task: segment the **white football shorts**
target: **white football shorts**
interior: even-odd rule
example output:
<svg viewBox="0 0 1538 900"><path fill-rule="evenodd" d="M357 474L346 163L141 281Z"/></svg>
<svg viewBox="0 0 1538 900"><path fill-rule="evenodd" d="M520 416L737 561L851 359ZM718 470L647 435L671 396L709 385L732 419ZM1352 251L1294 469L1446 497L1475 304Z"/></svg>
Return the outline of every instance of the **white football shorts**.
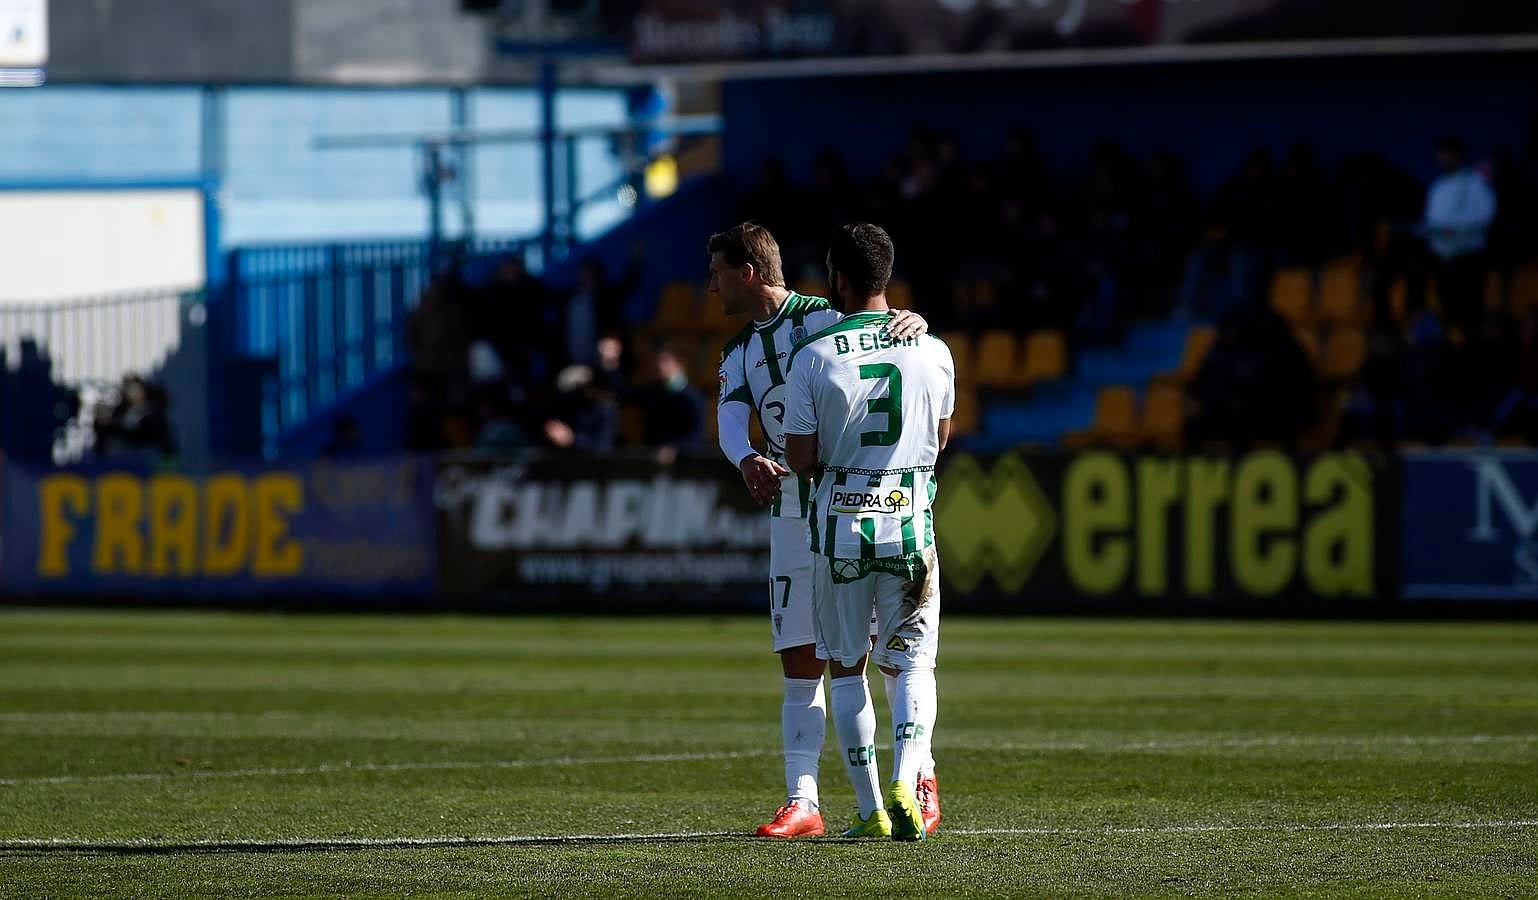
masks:
<svg viewBox="0 0 1538 900"><path fill-rule="evenodd" d="M814 554L810 549L809 525L804 518L771 518L769 599L773 651L777 653L790 648L817 644L813 608ZM872 617L868 626L867 640L876 633L877 624Z"/></svg>
<svg viewBox="0 0 1538 900"><path fill-rule="evenodd" d="M835 583L832 573L833 559L816 553L813 563L815 571L813 605L815 610L818 656L852 668L867 651L877 666L901 670L934 668L937 661L940 611L939 568L933 544L922 552L925 574L921 581L908 581L904 577L876 571L849 583ZM874 647L870 643L869 625L873 611L876 625Z"/></svg>

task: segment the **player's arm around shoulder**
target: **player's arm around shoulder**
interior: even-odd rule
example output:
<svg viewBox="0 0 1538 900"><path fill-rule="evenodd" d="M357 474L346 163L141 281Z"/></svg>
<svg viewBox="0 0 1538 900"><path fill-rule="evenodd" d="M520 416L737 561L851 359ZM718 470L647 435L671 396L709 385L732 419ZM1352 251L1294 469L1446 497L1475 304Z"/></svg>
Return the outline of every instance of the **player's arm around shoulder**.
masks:
<svg viewBox="0 0 1538 900"><path fill-rule="evenodd" d="M933 335L929 335L925 345L940 372L937 408L941 416L937 425L938 448L943 451L948 444L951 431L951 419L954 413L956 397L955 370L953 355L944 341Z"/></svg>
<svg viewBox="0 0 1538 900"><path fill-rule="evenodd" d="M786 414L785 423L786 461L796 473L807 476L815 475L819 456L817 437L818 424L815 397L815 380L820 374L822 366L813 340L799 344L789 360L789 373L786 388Z"/></svg>

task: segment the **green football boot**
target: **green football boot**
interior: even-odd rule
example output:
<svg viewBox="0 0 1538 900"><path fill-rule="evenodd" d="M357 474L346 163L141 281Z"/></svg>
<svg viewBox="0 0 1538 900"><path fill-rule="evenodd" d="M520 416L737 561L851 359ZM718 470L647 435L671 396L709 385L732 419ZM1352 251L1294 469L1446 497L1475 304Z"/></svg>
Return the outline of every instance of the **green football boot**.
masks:
<svg viewBox="0 0 1538 900"><path fill-rule="evenodd" d="M887 811L890 817L891 839L899 841L919 841L924 839L926 832L921 810L912 788L902 781L892 781L887 793Z"/></svg>
<svg viewBox="0 0 1538 900"><path fill-rule="evenodd" d="M843 838L891 838L893 833L892 824L886 811L878 808L867 818L861 818L857 811L854 823L850 828L843 832Z"/></svg>

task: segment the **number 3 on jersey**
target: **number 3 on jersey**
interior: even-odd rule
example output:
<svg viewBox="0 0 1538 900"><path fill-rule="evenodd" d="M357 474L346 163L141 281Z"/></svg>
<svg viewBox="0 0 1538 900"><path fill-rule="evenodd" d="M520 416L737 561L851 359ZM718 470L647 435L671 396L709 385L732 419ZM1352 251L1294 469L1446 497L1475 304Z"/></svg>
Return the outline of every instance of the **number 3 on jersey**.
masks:
<svg viewBox="0 0 1538 900"><path fill-rule="evenodd" d="M901 410L902 404L902 378L898 367L887 362L859 365L860 380L888 379L887 396L866 400L868 415L886 414L887 426L885 430L868 430L861 433L860 446L891 446L896 444L902 432Z"/></svg>

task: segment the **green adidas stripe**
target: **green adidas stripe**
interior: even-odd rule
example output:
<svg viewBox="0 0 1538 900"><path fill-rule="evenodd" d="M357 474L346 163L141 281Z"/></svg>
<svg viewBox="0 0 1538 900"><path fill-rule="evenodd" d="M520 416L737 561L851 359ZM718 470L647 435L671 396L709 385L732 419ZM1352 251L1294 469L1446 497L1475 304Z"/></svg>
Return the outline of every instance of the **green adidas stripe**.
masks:
<svg viewBox="0 0 1538 900"><path fill-rule="evenodd" d="M917 551L917 545L914 528L914 517L910 511L901 518L901 529L903 553L911 553ZM904 474L901 480L901 487L906 488L911 496L915 486L913 473L909 472Z"/></svg>
<svg viewBox="0 0 1538 900"><path fill-rule="evenodd" d="M835 557L835 541L837 530L837 515L830 511L826 519L825 556ZM842 473L838 473L835 479L835 486L845 486L847 476Z"/></svg>
<svg viewBox="0 0 1538 900"><path fill-rule="evenodd" d="M928 504L925 510L925 547L934 545L933 514L933 506L937 491L935 478L930 478L927 485Z"/></svg>
<svg viewBox="0 0 1538 900"><path fill-rule="evenodd" d="M777 350L773 330L763 330L758 333L761 340L765 363L772 385L777 386L785 383L781 368L777 356Z"/></svg>

